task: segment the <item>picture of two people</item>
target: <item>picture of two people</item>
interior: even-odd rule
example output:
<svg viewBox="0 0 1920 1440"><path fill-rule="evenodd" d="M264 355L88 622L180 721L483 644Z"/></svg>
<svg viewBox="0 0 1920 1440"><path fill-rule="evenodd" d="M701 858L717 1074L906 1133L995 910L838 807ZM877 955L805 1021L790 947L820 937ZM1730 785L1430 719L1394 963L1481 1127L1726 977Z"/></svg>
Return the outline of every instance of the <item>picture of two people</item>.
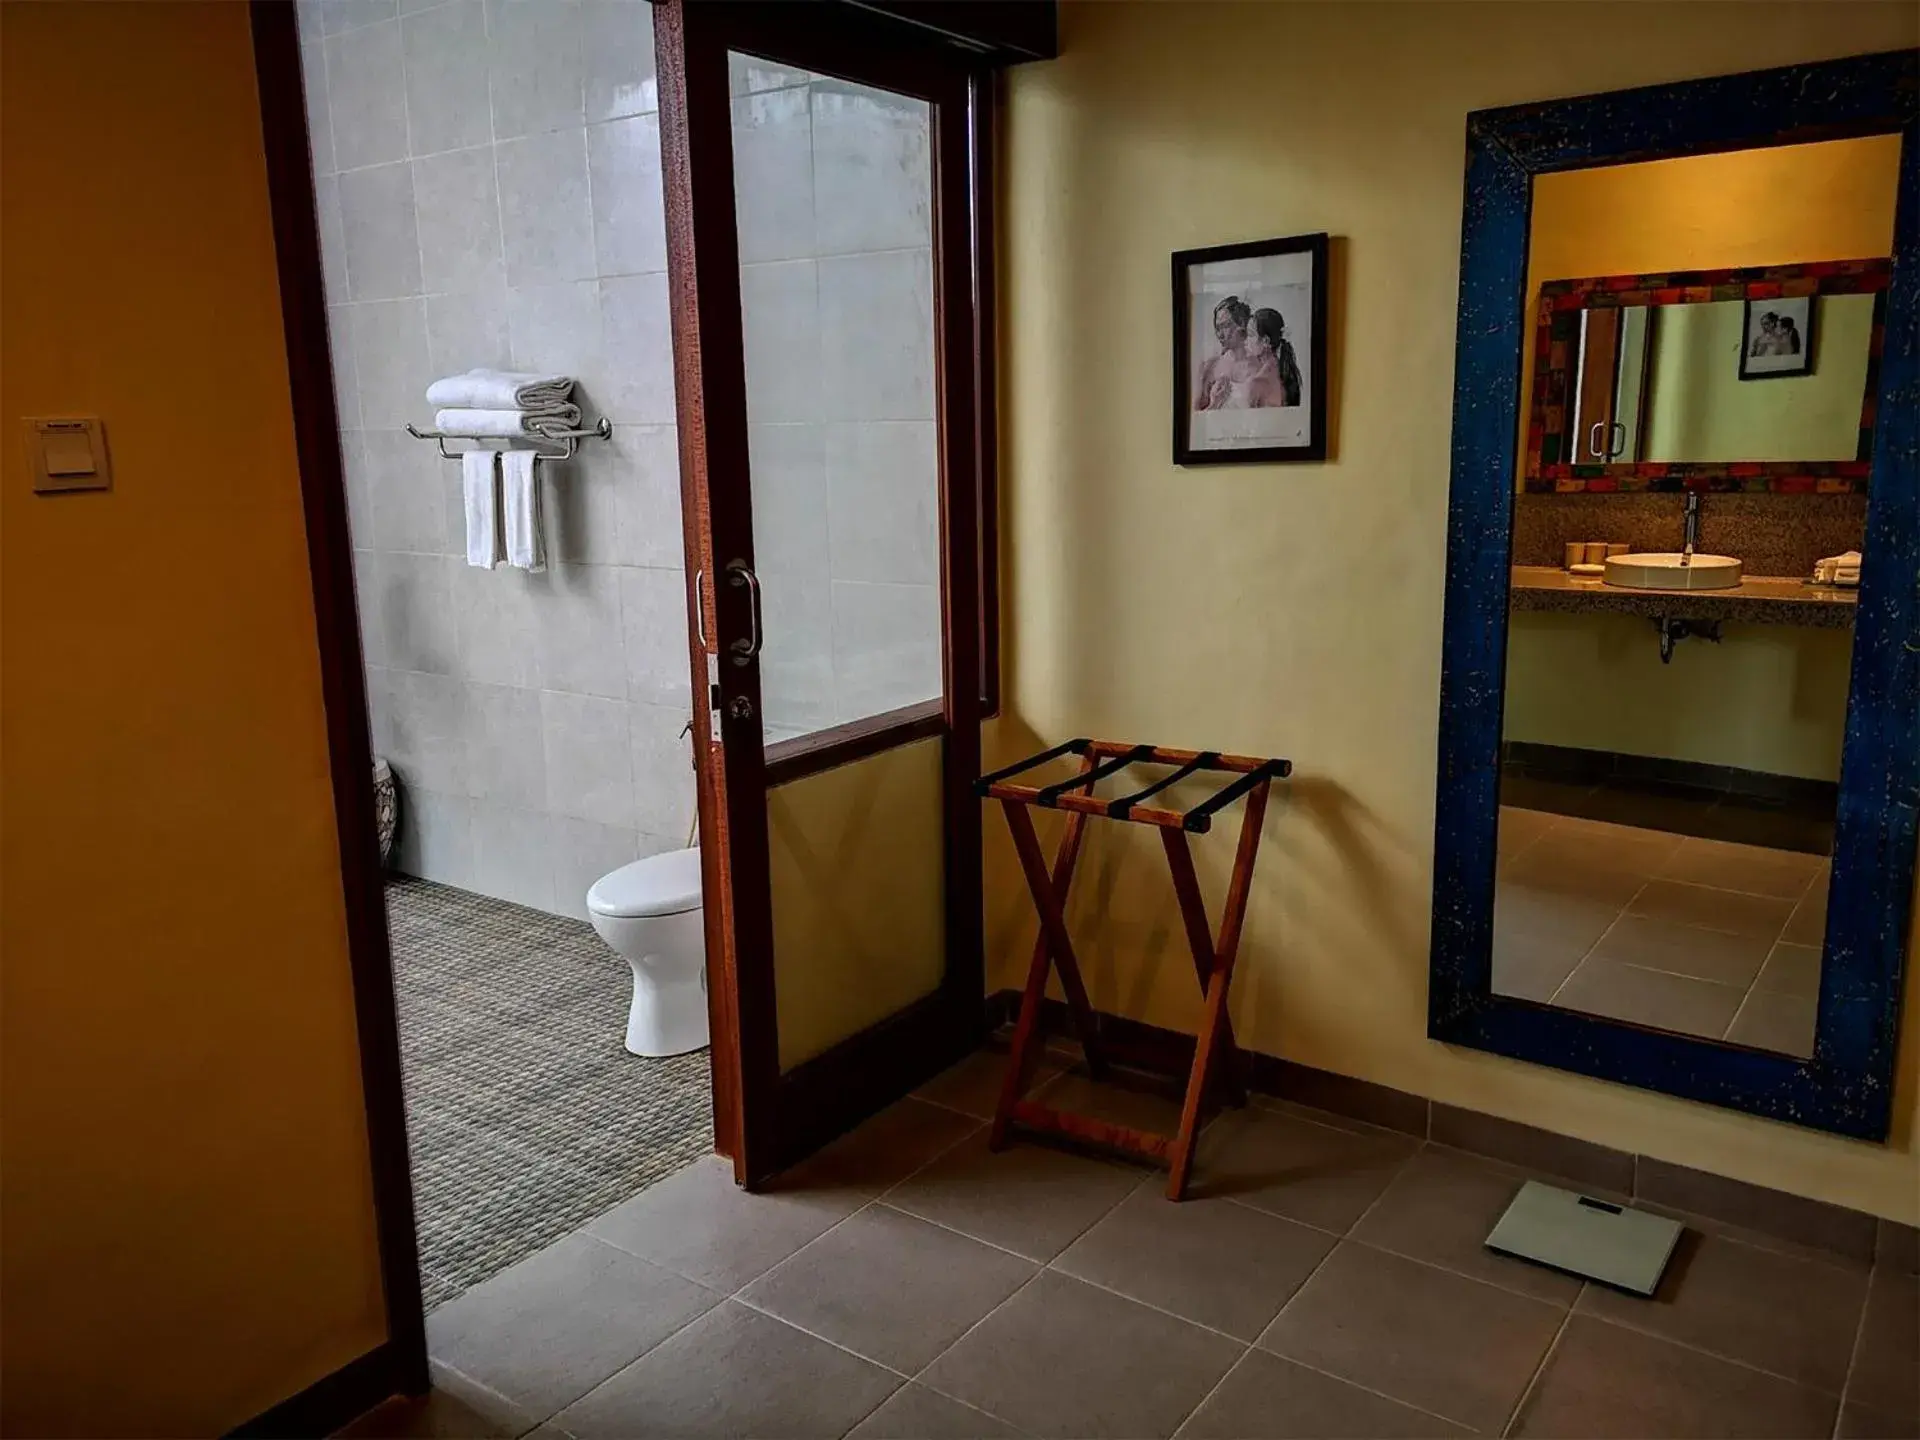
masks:
<svg viewBox="0 0 1920 1440"><path fill-rule="evenodd" d="M1218 348L1204 363L1192 397L1195 411L1297 407L1301 403L1302 377L1283 317L1275 308L1252 308L1236 294L1220 300L1212 309L1213 336Z"/></svg>

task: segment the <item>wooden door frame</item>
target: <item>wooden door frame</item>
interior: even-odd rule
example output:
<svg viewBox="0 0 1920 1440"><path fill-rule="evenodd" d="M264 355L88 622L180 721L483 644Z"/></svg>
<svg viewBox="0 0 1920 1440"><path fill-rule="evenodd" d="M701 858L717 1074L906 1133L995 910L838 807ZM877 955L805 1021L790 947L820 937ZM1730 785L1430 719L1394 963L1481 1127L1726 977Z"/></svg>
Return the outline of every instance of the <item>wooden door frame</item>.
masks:
<svg viewBox="0 0 1920 1440"><path fill-rule="evenodd" d="M316 199L295 10L286 0L251 0L250 15L266 168L312 591L368 1138L374 1211L388 1335L381 1346L241 1427L240 1434L326 1433L393 1393L421 1394L428 1388L428 1358L393 975L371 780L373 760L324 284Z"/></svg>
<svg viewBox="0 0 1920 1440"><path fill-rule="evenodd" d="M992 381L991 314L991 71L925 33L853 7L667 0L655 6L655 31L686 556L689 673L697 695L717 672L726 744L713 743L710 707L696 703L694 722L702 834L720 838L734 861L721 865L721 845L702 846L710 986L718 1047L721 1015L731 1013L729 1069L738 1082L715 1129L742 1185L755 1187L964 1053L984 1030L979 811L970 789L979 767L979 723L987 688L980 644L987 619L981 529L988 522L992 407L981 395ZM933 106L937 390L940 402L944 698L770 748L762 746L759 666L708 665L754 624L747 590L715 579L732 560L753 564L750 503L739 503L750 472L732 154L730 49L912 94ZM942 983L934 993L783 1074L779 1057L766 805L769 779L788 781L936 733L942 736L947 951ZM712 504L715 479L734 500ZM726 719L728 706L745 706L742 718Z"/></svg>
<svg viewBox="0 0 1920 1440"><path fill-rule="evenodd" d="M250 19L308 552L338 841L387 1338L373 1349L238 1427L234 1434L327 1434L394 1393L423 1394L430 1382L391 952L371 788L342 778L371 775L372 750L318 223L297 21L292 0L250 0ZM989 66L1016 57L1017 51L993 52L970 77L972 303L976 320L970 361L978 393L975 512L983 541L976 585L984 645L974 664L984 709L996 707L998 660L994 541L992 174L994 75ZM953 1048L951 1029L911 1010L785 1076L783 1113L812 1113L819 1123L796 1130L772 1153L789 1160L861 1117L870 1094L856 1070L871 1055L874 1075L895 1084ZM716 1010L712 1075L717 1149L737 1155L741 1084L737 1067L736 1016ZM984 983L977 966L957 977L950 965L946 985L984 1003ZM974 940L965 953L978 957L978 905L968 908ZM978 845L971 847L972 893L978 895ZM977 768L978 726L970 735ZM815 766L832 757L822 745Z"/></svg>

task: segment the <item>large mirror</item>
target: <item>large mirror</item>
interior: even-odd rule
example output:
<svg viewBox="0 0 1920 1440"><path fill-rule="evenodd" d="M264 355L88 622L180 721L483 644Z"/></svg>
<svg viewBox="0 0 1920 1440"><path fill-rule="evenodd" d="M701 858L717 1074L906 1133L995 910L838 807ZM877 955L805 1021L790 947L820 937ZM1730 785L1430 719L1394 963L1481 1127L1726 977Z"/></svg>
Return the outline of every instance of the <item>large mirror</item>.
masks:
<svg viewBox="0 0 1920 1440"><path fill-rule="evenodd" d="M1493 992L1701 1038L1812 1055L1865 511L1852 495L1871 450L1878 313L1888 278L1900 146L1892 136L1568 172L1536 183L1529 249L1537 256L1611 258L1625 248L1666 258L1664 271L1539 282L1535 292L1535 385L1522 455L1510 582L1492 968ZM1809 202L1786 213L1716 201L1782 184ZM1814 262L1734 268L1749 256L1812 253Z"/></svg>
<svg viewBox="0 0 1920 1440"><path fill-rule="evenodd" d="M1906 56L1811 66L1883 84L1888 116L1833 139L1779 145L1784 135L1822 133L1797 114L1815 87L1741 76L1643 93L1492 112L1471 121L1437 842L1432 1032L1439 1037L1861 1134L1883 1126L1887 1072L1914 859L1915 681L1897 646L1910 632L1919 526L1912 416L1887 398L1916 363L1898 256L1914 247L1915 216L1901 210ZM1749 105L1757 134L1746 145L1685 141L1711 90L1730 108Z"/></svg>

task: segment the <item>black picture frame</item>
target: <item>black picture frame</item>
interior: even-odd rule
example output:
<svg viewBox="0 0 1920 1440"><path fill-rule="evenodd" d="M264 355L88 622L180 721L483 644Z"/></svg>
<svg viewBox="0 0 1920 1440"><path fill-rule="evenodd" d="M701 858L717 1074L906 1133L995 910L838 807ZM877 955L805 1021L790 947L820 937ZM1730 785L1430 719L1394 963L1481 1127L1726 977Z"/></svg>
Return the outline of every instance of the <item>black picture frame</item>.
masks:
<svg viewBox="0 0 1920 1440"><path fill-rule="evenodd" d="M1747 298L1743 312L1738 378L1742 381L1803 377L1814 373L1815 343L1815 328L1819 296L1787 297L1758 301ZM1755 306L1776 307L1795 303L1802 299L1806 301L1805 331L1801 343L1799 368L1755 371L1750 368L1750 342Z"/></svg>
<svg viewBox="0 0 1920 1440"><path fill-rule="evenodd" d="M1175 252L1172 256L1173 338L1172 458L1176 466L1289 462L1323 462L1327 455L1326 397L1327 391L1328 233L1315 233ZM1224 445L1213 448L1195 448L1191 442L1190 419L1193 414L1190 294L1190 273L1195 267L1221 262L1272 257L1303 253L1311 258L1310 310L1305 403L1308 414L1307 443L1274 445Z"/></svg>
<svg viewBox="0 0 1920 1440"><path fill-rule="evenodd" d="M1889 1134L1920 809L1920 587L1920 409L1903 401L1920 387L1920 52L1906 50L1495 110L1468 115L1440 705L1428 1035L1435 1040L1877 1143ZM1652 1029L1493 993L1491 956L1512 526L1532 180L1540 173L1890 132L1903 138L1867 510L1814 1054L1808 1059Z"/></svg>

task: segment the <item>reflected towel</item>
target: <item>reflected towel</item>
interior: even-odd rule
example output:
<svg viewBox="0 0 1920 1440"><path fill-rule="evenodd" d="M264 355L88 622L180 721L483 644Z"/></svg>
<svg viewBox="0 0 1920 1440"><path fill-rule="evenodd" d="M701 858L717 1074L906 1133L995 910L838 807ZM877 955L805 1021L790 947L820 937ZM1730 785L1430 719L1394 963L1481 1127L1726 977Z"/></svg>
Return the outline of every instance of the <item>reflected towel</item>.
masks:
<svg viewBox="0 0 1920 1440"><path fill-rule="evenodd" d="M580 412L578 406L567 405L542 412L532 412L513 409L446 408L436 411L435 424L437 429L449 435L497 438L538 438L563 434L579 428Z"/></svg>
<svg viewBox="0 0 1920 1440"><path fill-rule="evenodd" d="M467 564L492 570L503 558L499 521L497 471L498 452L481 450L464 453L462 459Z"/></svg>
<svg viewBox="0 0 1920 1440"><path fill-rule="evenodd" d="M550 411L568 404L575 381L571 376L505 371L477 368L463 374L444 378L432 383L425 394L429 405L437 409L466 409Z"/></svg>
<svg viewBox="0 0 1920 1440"><path fill-rule="evenodd" d="M534 572L546 570L543 517L537 463L539 457L532 451L519 450L500 453L503 522L507 563Z"/></svg>
<svg viewBox="0 0 1920 1440"><path fill-rule="evenodd" d="M1814 566L1813 576L1814 582L1846 587L1856 587L1860 584L1861 554L1858 550L1851 550L1840 555L1819 559Z"/></svg>

